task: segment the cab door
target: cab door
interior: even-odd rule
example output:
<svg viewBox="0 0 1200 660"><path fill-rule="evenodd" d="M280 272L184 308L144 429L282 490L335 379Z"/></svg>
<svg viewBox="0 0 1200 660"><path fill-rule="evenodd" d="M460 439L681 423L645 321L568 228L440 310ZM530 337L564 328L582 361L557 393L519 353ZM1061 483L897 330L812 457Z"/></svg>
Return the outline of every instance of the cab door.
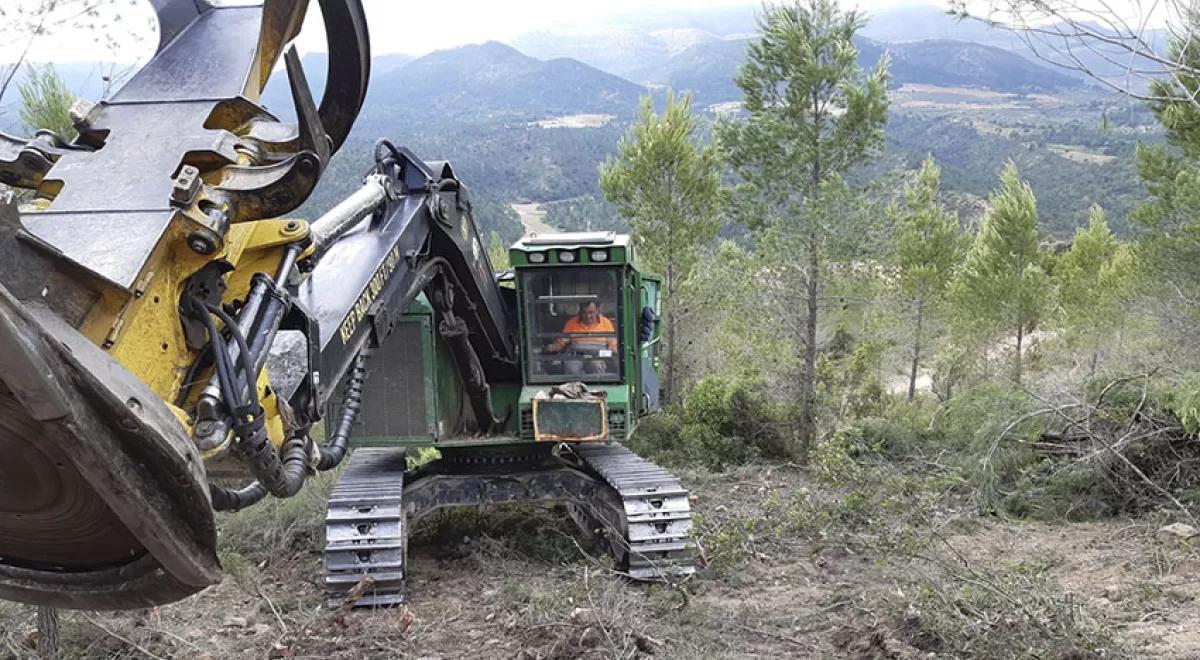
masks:
<svg viewBox="0 0 1200 660"><path fill-rule="evenodd" d="M646 414L660 409L660 395L661 361L659 356L662 342L661 278L655 275L641 274L639 278L639 306L636 315L637 341L641 381L640 386L639 414Z"/></svg>

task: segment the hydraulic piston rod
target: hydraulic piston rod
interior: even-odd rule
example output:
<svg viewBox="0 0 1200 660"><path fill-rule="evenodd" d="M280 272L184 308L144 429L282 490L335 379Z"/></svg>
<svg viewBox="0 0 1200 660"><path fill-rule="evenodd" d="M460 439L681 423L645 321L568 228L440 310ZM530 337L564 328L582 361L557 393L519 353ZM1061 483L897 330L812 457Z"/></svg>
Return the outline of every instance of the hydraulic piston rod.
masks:
<svg viewBox="0 0 1200 660"><path fill-rule="evenodd" d="M382 207L385 200L392 194L391 181L387 176L380 174L373 174L366 177L363 186L313 223L311 228L315 250L315 260L319 260L330 246L365 219L371 216Z"/></svg>

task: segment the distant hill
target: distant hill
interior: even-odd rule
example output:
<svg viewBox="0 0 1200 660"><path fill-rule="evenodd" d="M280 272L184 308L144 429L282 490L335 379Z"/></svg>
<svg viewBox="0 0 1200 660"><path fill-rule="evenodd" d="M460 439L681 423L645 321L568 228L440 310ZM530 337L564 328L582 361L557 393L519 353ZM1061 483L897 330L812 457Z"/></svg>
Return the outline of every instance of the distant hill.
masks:
<svg viewBox="0 0 1200 660"><path fill-rule="evenodd" d="M524 53L537 58L547 59L569 57L586 63L608 73L637 80L630 76L648 63L668 59L672 54L669 43L642 30L630 27L612 26L601 26L592 28L583 27L579 28L547 30L525 34L513 40L512 45Z"/></svg>
<svg viewBox="0 0 1200 660"><path fill-rule="evenodd" d="M647 89L572 59L538 60L501 43L491 42L432 53L373 76L364 108L350 138L301 215L314 215L352 191L369 162L372 142L382 136L411 148L422 158L450 160L474 192L477 202L489 205L493 212L479 218L488 231L497 230L507 240L520 233L519 222L495 212L500 201L540 201L575 197L596 192L596 165L612 154ZM538 120L569 115L595 115L600 121L558 125Z"/></svg>
<svg viewBox="0 0 1200 660"><path fill-rule="evenodd" d="M890 71L893 84L918 84L979 87L1008 93L1048 92L1083 87L1083 81L999 48L958 41L936 40L885 44L864 38L856 38L860 66L871 70L886 51L891 56ZM699 44L665 61L654 70L648 67L644 72L650 82L676 89L693 91L698 103L706 105L740 100L742 91L732 82L744 59L748 40L726 40Z"/></svg>
<svg viewBox="0 0 1200 660"><path fill-rule="evenodd" d="M511 47L496 41L428 54L373 78L367 104L402 105L417 116L438 118L461 117L475 121L487 117L506 117L531 120L557 115L585 113L609 113L622 116L631 114L646 90L642 87L573 59L561 58L545 61L530 57Z"/></svg>
<svg viewBox="0 0 1200 660"><path fill-rule="evenodd" d="M611 16L602 23L553 27L518 36L510 44L528 55L543 59L566 57L577 59L606 72L640 83L646 82L647 67L679 54L691 47L700 44L745 37L755 32L757 7L751 6L689 9L685 12L648 6L634 11Z"/></svg>
<svg viewBox="0 0 1200 660"><path fill-rule="evenodd" d="M891 57L890 70L893 81L899 83L981 87L997 91L1015 93L1046 92L1083 87L1084 83L1080 80L1001 48L953 40L931 40L885 44L864 38L856 40L859 51L859 60L864 67L873 66L886 51Z"/></svg>
<svg viewBox="0 0 1200 660"><path fill-rule="evenodd" d="M1070 58L1077 58L1083 68L1123 86L1131 81L1125 77L1127 67L1142 71L1158 71L1162 67L1146 59L1130 60L1129 53L1118 47L1106 47L1093 41L1089 47L1074 47L1069 55L1063 52L1063 43L1051 37L1023 35L997 28L990 27L980 21L951 16L942 8L930 5L898 8L869 16L870 21L859 33L873 40L894 43L946 39L969 42L1009 50L1031 61L1081 80L1092 80L1086 72L1055 66L1062 64L1077 65ZM1168 30L1147 28L1139 35L1155 52L1166 53L1169 34ZM1104 25L1084 23L1097 34L1113 33ZM1057 28L1053 25L1039 26L1051 34ZM1138 85L1144 84L1142 77L1134 76L1132 82Z"/></svg>
<svg viewBox="0 0 1200 660"><path fill-rule="evenodd" d="M979 21L960 19L947 13L945 8L932 5L903 7L877 13L867 12L868 23L859 31L859 35L875 41L895 43L934 40L946 40L963 41L1010 50L1024 50L1024 45L1019 36L1009 31L990 27Z"/></svg>
<svg viewBox="0 0 1200 660"><path fill-rule="evenodd" d="M646 80L678 90L689 90L693 92L698 104L703 105L742 100L742 93L734 82L734 77L745 60L748 40L739 39L717 41L696 45L654 67L648 67L642 72Z"/></svg>

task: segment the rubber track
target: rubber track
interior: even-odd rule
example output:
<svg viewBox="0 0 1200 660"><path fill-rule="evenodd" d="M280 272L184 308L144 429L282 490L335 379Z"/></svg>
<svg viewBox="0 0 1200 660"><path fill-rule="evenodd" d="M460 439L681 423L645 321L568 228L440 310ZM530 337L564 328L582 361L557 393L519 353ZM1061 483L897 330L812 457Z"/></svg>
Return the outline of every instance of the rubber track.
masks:
<svg viewBox="0 0 1200 660"><path fill-rule="evenodd" d="M572 444L572 450L586 466L615 490L620 499L624 515L623 524L609 522L607 532L620 538L609 539L610 549L621 567L634 579L653 581L685 576L694 572L694 543L689 540L692 524L688 492L674 475L635 454L620 444Z"/></svg>
<svg viewBox="0 0 1200 660"><path fill-rule="evenodd" d="M352 603L354 607L376 607L396 605L405 602L404 584L407 537L406 522L402 507L405 464L405 450L393 448L361 448L353 452L344 471L330 495L326 518L325 585L330 607L338 607L364 577L370 577L374 584Z"/></svg>

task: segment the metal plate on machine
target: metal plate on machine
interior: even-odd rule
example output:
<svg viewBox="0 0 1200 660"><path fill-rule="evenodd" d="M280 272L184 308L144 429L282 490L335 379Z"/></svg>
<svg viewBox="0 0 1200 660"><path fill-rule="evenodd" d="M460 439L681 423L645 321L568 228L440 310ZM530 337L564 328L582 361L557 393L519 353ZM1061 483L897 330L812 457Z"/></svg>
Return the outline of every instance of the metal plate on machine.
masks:
<svg viewBox="0 0 1200 660"><path fill-rule="evenodd" d="M606 440L608 435L606 402L602 399L576 400L543 400L535 399L532 403L534 426L534 436L537 441L568 442L599 441Z"/></svg>

